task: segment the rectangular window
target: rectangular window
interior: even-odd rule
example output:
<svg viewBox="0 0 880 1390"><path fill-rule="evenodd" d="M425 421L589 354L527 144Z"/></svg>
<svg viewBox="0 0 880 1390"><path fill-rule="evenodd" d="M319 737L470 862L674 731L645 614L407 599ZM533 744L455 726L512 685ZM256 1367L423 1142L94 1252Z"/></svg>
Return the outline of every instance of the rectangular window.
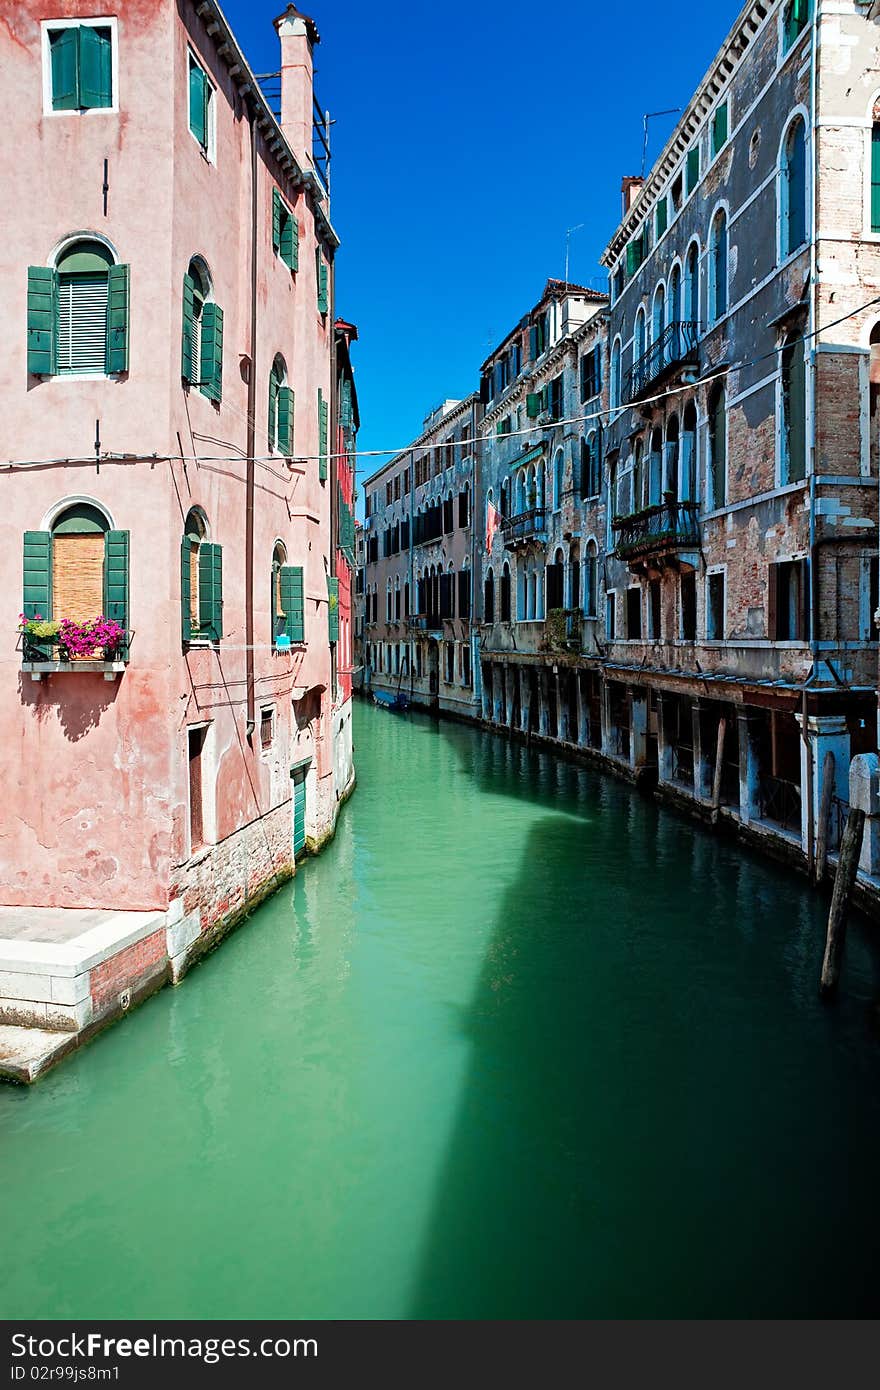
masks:
<svg viewBox="0 0 880 1390"><path fill-rule="evenodd" d="M80 23L47 27L45 32L48 45L47 70L48 90L52 111L64 111L112 108L113 104L114 31L109 24Z"/></svg>
<svg viewBox="0 0 880 1390"><path fill-rule="evenodd" d="M655 240L659 241L666 231L668 224L668 204L667 197L664 195L658 202L655 211Z"/></svg>
<svg viewBox="0 0 880 1390"><path fill-rule="evenodd" d="M547 409L554 420L563 419L563 375L560 374L549 383L547 391Z"/></svg>
<svg viewBox="0 0 880 1390"><path fill-rule="evenodd" d="M719 641L724 639L725 633L725 576L723 572L708 575L707 588L706 636L709 641Z"/></svg>
<svg viewBox="0 0 880 1390"><path fill-rule="evenodd" d="M642 592L640 587L629 587L626 592L626 636L628 640L642 640Z"/></svg>
<svg viewBox="0 0 880 1390"><path fill-rule="evenodd" d="M810 0L789 0L783 14L784 44L786 51L792 46L808 24L810 12Z"/></svg>
<svg viewBox="0 0 880 1390"><path fill-rule="evenodd" d="M685 641L695 641L697 634L697 599L696 574L693 570L680 575L680 610L681 638Z"/></svg>
<svg viewBox="0 0 880 1390"><path fill-rule="evenodd" d="M804 559L773 564L769 568L769 595L768 634L772 641L806 641L808 636L808 604L807 567Z"/></svg>
<svg viewBox="0 0 880 1390"><path fill-rule="evenodd" d="M612 276L611 286L612 294L612 302L616 302L623 292L625 285L625 272L623 262L615 270Z"/></svg>
<svg viewBox="0 0 880 1390"><path fill-rule="evenodd" d="M640 233L628 243L626 250L626 270L628 278L633 276L644 261L646 253L646 236L644 226Z"/></svg>
<svg viewBox="0 0 880 1390"><path fill-rule="evenodd" d="M209 156L213 141L214 96L213 87L205 71L190 52L189 59L189 129L205 155Z"/></svg>
<svg viewBox="0 0 880 1390"><path fill-rule="evenodd" d="M699 182L700 174L700 154L699 145L695 145L687 154L686 167L686 192L688 196L693 192Z"/></svg>
<svg viewBox="0 0 880 1390"><path fill-rule="evenodd" d="M203 792L203 755L206 733L206 728L188 729L189 806L190 853L194 853L204 844Z"/></svg>
<svg viewBox="0 0 880 1390"><path fill-rule="evenodd" d="M261 709L260 730L260 738L261 748L265 750L271 748L273 737L273 709Z"/></svg>
<svg viewBox="0 0 880 1390"><path fill-rule="evenodd" d="M649 581L648 588L648 596L649 634L652 641L660 641L662 636L661 625L662 602L661 587L661 581L658 579Z"/></svg>
<svg viewBox="0 0 880 1390"><path fill-rule="evenodd" d="M322 315L327 314L329 306L329 271L328 266L322 255L320 248L315 249L316 264L317 304L318 312Z"/></svg>
<svg viewBox="0 0 880 1390"><path fill-rule="evenodd" d="M612 592L606 595L606 635L608 642L614 642L616 639L616 593Z"/></svg>
<svg viewBox="0 0 880 1390"><path fill-rule="evenodd" d="M683 176L680 172L671 184L670 197L673 215L677 214L682 207L683 199Z"/></svg>
<svg viewBox="0 0 880 1390"><path fill-rule="evenodd" d="M726 100L717 107L712 119L711 128L711 149L713 158L717 155L726 143L728 136L728 104Z"/></svg>
<svg viewBox="0 0 880 1390"><path fill-rule="evenodd" d="M274 252L292 272L298 270L299 232L297 220L282 199L278 189L273 187L273 222L272 227Z"/></svg>

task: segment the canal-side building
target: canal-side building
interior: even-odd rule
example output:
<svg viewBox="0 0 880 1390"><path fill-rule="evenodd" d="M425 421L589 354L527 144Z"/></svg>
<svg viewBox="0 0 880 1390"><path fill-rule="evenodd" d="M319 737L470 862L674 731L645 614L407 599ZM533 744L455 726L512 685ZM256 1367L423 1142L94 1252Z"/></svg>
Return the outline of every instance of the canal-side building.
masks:
<svg viewBox="0 0 880 1390"><path fill-rule="evenodd" d="M592 290L550 279L541 298L491 354L481 369L481 395L484 402L478 511L485 539L480 547L479 645L482 717L493 724L589 747L598 747L606 526L602 467L603 403L606 397L607 296Z"/></svg>
<svg viewBox="0 0 880 1390"><path fill-rule="evenodd" d="M446 400L427 417L422 433L412 445L365 480L366 593L365 660L367 683L374 691L405 694L411 703L470 718L479 714L479 694L475 678L473 603L477 537L473 521L481 407L479 396L475 392L463 401Z"/></svg>
<svg viewBox="0 0 880 1390"><path fill-rule="evenodd" d="M7 216L0 261L7 346L0 368L6 427L2 488L7 541L0 560L7 643L2 663L0 778L7 794L0 872L0 1023L35 1025L76 1039L188 964L331 834L352 758L335 759L340 671L337 584L347 538L338 531L337 495L350 502L348 469L331 470L334 320L332 267L339 242L329 220L327 188L313 154L315 24L290 5L279 18L281 114L277 119L214 0L121 4L106 18L85 0L52 6L27 0L9 11L0 34L7 95Z"/></svg>
<svg viewBox="0 0 880 1390"><path fill-rule="evenodd" d="M333 479L332 495L335 502L335 570L331 586L331 638L335 632L335 641L331 641L334 712L333 717L333 739L336 795L339 799L347 794L353 782L352 692L355 666L354 641L354 590L356 567L355 509L356 493L356 445L360 417L350 348L358 336L356 326L338 318L335 324L335 373L333 412L336 428L331 464ZM332 606L335 597L338 610L334 625Z"/></svg>
<svg viewBox="0 0 880 1390"><path fill-rule="evenodd" d="M363 690L365 654L364 644L366 605L366 552L364 526L360 518L355 519L355 565L353 607L354 620L353 643L353 688L358 691Z"/></svg>
<svg viewBox="0 0 880 1390"><path fill-rule="evenodd" d="M602 258L610 276L610 417L604 437L610 520L603 749L638 772L648 768L665 790L691 798L753 832L814 854L826 752L835 753L834 797L844 815L850 755L876 747L877 451L869 346L880 334L876 292L880 264L868 163L877 96L876 27L861 5L835 5L833 14L800 3L746 4L646 180L625 179L623 217Z"/></svg>

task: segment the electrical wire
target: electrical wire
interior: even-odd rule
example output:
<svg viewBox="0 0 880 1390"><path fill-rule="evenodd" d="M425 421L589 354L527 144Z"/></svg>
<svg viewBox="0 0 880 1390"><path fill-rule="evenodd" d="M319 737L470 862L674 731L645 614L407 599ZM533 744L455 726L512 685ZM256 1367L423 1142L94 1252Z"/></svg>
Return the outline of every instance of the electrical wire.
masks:
<svg viewBox="0 0 880 1390"><path fill-rule="evenodd" d="M1 469L122 462L239 463L254 462L283 481L288 481L287 477L267 465L280 461L277 453L249 457L241 452L230 455L153 453L149 454L115 451L106 453L37 460L10 460L0 463ZM363 458L395 458L411 452L430 453L446 448L449 441L435 444L407 444L403 447L359 450L330 451L316 455L296 454L290 456L291 466L333 459L352 461ZM699 383L689 382L638 400L637 406L654 405L692 390L695 384L704 385L729 374L779 357L780 348L775 348L765 353L722 365L700 378ZM555 420L546 425L534 425L507 433L502 438L508 439L557 429L561 426L581 424L617 417L630 405L617 405ZM880 296L877 296L833 321L790 341L788 345L808 342L880 304ZM455 448L484 443L489 436L464 437L453 444ZM228 402L228 408L246 422L248 418Z"/></svg>

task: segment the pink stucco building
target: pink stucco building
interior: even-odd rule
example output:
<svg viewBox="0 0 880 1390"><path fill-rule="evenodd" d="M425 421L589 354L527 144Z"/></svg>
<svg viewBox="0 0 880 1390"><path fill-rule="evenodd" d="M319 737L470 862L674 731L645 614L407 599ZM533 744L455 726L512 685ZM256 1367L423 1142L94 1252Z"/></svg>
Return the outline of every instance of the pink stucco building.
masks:
<svg viewBox="0 0 880 1390"><path fill-rule="evenodd" d="M108 10L97 0L20 0L0 24L0 52L6 92L5 228L0 257L7 348L0 361L4 424L2 598L0 783L4 790L0 870L0 1025L26 1025L78 1038L191 960L332 833L340 802L353 785L349 688L336 679L338 496L333 262L338 243L312 149L314 23L290 6L279 19L281 118L273 114L218 6L210 0L122 0ZM98 647L88 659L66 660L64 618L84 625L102 613L126 631L116 651ZM31 629L16 637L22 611Z"/></svg>

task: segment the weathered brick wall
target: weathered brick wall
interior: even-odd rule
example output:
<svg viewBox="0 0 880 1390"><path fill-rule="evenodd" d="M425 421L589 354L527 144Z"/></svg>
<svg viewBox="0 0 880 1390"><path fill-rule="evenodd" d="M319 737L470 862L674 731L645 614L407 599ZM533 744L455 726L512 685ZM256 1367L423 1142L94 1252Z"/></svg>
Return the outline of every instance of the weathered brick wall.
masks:
<svg viewBox="0 0 880 1390"><path fill-rule="evenodd" d="M166 933L164 928L126 948L92 969L90 973L90 989L93 1018L98 1018L108 1007L116 1005L119 994L125 989L132 989L161 966L166 958Z"/></svg>
<svg viewBox="0 0 880 1390"><path fill-rule="evenodd" d="M173 899L183 895L185 916L198 911L202 933L244 910L247 905L274 878L292 872L292 809L288 801L207 851L203 856L196 856L195 862L177 868L172 894Z"/></svg>

